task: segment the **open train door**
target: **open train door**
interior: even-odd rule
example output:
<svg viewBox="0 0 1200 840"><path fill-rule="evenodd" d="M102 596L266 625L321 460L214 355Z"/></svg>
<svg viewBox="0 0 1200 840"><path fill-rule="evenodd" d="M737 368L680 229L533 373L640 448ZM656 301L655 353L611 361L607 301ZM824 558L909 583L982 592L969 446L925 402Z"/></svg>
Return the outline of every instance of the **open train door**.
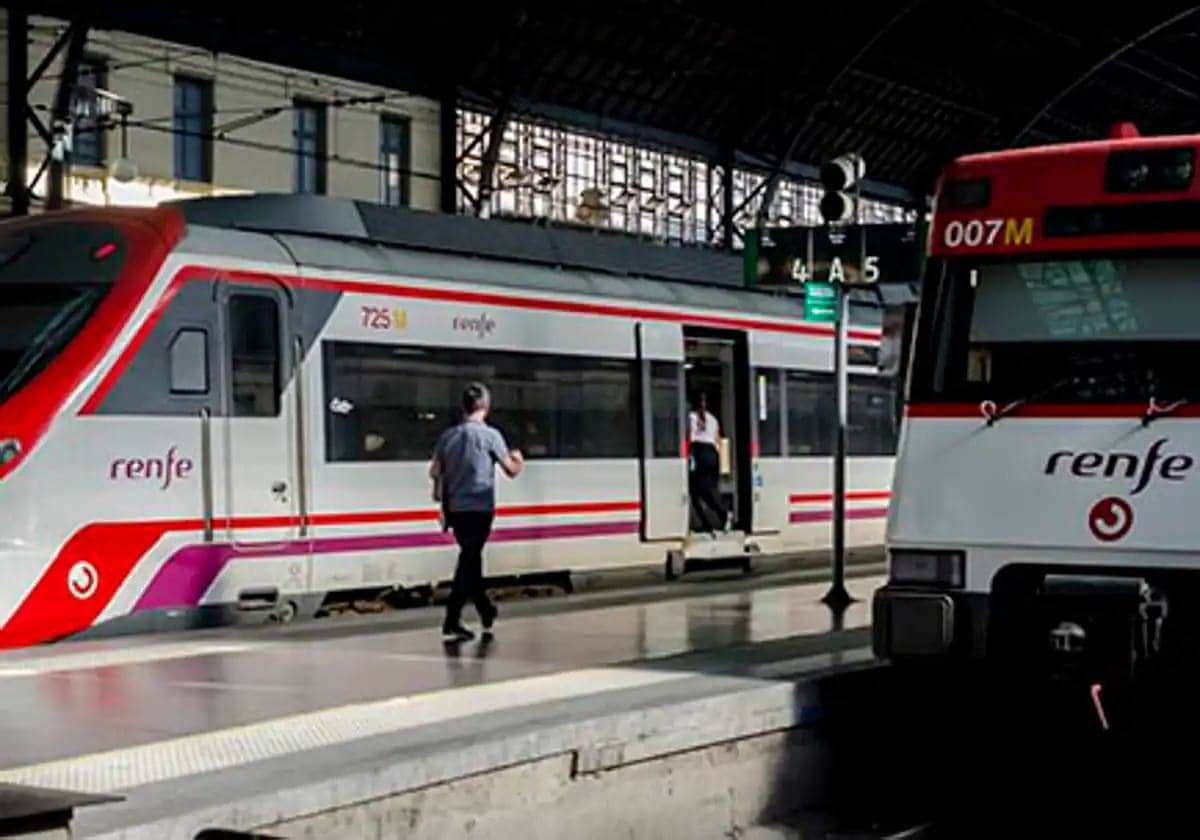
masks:
<svg viewBox="0 0 1200 840"><path fill-rule="evenodd" d="M682 329L679 324L644 322L637 324L637 349L640 367L641 395L641 467L642 537L646 540L682 539L688 532L688 498L686 464L683 451L685 412L683 373L684 351Z"/></svg>

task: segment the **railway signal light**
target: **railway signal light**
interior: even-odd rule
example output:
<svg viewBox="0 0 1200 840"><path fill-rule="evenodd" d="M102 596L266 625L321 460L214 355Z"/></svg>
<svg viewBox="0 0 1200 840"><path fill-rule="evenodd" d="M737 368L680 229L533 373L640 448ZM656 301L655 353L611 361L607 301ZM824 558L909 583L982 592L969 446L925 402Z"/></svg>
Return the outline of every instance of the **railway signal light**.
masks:
<svg viewBox="0 0 1200 840"><path fill-rule="evenodd" d="M838 157L826 163L821 169L820 178L825 191L820 201L819 208L820 213L825 222L831 224L843 224L854 220L856 200L848 191L865 176L865 160L859 155L850 153Z"/></svg>

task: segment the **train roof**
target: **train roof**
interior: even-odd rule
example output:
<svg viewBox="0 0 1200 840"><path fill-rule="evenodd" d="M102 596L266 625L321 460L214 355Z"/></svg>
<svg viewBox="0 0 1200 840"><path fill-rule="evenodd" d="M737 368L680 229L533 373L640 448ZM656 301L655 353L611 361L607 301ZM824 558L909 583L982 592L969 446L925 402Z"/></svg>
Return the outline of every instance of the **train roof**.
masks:
<svg viewBox="0 0 1200 840"><path fill-rule="evenodd" d="M736 287L742 286L742 262L736 255L700 248L665 246L611 233L563 229L528 223L431 212L323 196L263 194L186 200L172 203L191 224L350 241L365 241L406 248L674 281Z"/></svg>
<svg viewBox="0 0 1200 840"><path fill-rule="evenodd" d="M320 196L256 195L184 200L172 203L190 225L269 234L283 245L298 264L328 269L430 275L490 284L725 309L731 308L784 317L799 317L802 302L791 296L746 290L742 284L742 257L704 249L661 245L607 233L567 230L532 224L380 206L366 202ZM864 325L881 320L875 304L864 300L854 313L853 322Z"/></svg>

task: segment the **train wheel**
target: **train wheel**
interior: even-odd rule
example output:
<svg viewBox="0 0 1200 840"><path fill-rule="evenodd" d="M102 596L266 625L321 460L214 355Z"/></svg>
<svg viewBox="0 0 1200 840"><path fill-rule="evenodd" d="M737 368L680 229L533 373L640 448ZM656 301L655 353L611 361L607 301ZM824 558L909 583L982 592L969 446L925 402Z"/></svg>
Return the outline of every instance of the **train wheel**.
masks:
<svg viewBox="0 0 1200 840"><path fill-rule="evenodd" d="M289 623L294 620L298 613L298 608L296 602L288 600L280 603L271 614L271 620L276 623L285 624Z"/></svg>

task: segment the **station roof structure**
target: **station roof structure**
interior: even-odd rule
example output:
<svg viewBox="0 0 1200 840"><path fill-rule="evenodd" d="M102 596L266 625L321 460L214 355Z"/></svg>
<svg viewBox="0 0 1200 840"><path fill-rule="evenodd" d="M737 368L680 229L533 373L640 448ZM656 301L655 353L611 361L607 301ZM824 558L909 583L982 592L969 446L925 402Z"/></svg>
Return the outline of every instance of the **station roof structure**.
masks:
<svg viewBox="0 0 1200 840"><path fill-rule="evenodd" d="M1020 0L910 0L906 2L819 3L707 2L700 0L604 0L597 2L380 3L375 0L342 0L323 9L221 0L109 3L27 0L28 11L141 34L442 98L631 138L701 155L775 166L783 159L804 167L845 151L858 150L868 161L870 178L915 196L927 194L941 166L963 152L1100 136L1116 121L1134 121L1145 134L1195 131L1200 119L1200 15L1188 4L1148 0L1103 10L1093 3Z"/></svg>

